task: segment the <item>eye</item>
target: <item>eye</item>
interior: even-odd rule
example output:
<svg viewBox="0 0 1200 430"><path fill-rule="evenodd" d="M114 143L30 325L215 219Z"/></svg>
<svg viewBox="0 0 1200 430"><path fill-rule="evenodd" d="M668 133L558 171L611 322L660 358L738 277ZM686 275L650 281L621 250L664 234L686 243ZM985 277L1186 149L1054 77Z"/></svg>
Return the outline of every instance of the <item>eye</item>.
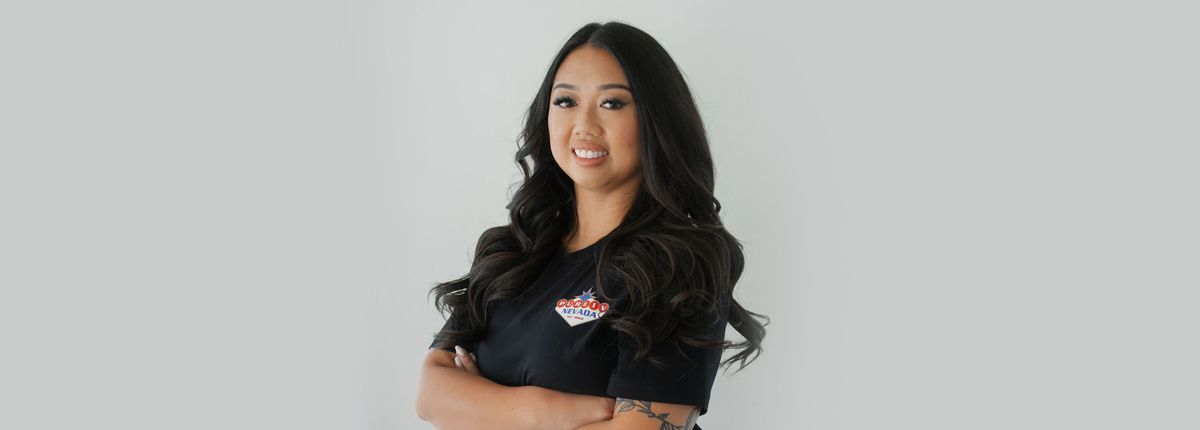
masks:
<svg viewBox="0 0 1200 430"><path fill-rule="evenodd" d="M614 110L619 109L625 105L625 103L621 102L622 101L616 99L610 98L611 99L606 99L602 104L602 105L611 103L615 105L615 106L611 108L609 108Z"/></svg>
<svg viewBox="0 0 1200 430"><path fill-rule="evenodd" d="M569 106L561 106L561 104L568 101L571 102L571 103L573 107L574 101L572 98L565 96L561 96L553 100L552 105L560 107L571 107Z"/></svg>
<svg viewBox="0 0 1200 430"><path fill-rule="evenodd" d="M561 96L553 99L552 105L563 108L573 107L575 102L573 98L569 96ZM603 106L609 105L608 109L613 110L620 109L627 104L615 98L609 98L604 100L601 104ZM562 105L568 101L570 105L564 106Z"/></svg>

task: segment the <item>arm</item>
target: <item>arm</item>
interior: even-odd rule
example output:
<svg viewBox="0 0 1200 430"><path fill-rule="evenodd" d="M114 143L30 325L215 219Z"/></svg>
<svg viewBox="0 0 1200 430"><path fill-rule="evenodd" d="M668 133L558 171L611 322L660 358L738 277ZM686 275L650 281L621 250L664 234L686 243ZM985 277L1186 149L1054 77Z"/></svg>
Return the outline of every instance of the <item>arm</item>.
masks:
<svg viewBox="0 0 1200 430"><path fill-rule="evenodd" d="M700 409L694 406L618 398L615 405L613 419L594 423L580 427L576 430L692 430L699 416Z"/></svg>
<svg viewBox="0 0 1200 430"><path fill-rule="evenodd" d="M538 427L529 405L534 402L533 393L523 387L510 387L495 383L480 376L469 374L455 367L453 353L437 348L431 348L423 363L419 380L416 407L417 416L440 429L468 429L486 422L493 429L531 429Z"/></svg>
<svg viewBox="0 0 1200 430"><path fill-rule="evenodd" d="M471 373L455 366L453 353L437 348L431 348L422 366L416 405L417 416L440 429L572 429L587 423L609 418L611 412L604 398L564 393L536 386L510 387L493 382L478 374L471 360L462 360L471 367ZM595 410L601 411L602 416L596 416ZM598 402L603 405L603 409L597 408Z"/></svg>

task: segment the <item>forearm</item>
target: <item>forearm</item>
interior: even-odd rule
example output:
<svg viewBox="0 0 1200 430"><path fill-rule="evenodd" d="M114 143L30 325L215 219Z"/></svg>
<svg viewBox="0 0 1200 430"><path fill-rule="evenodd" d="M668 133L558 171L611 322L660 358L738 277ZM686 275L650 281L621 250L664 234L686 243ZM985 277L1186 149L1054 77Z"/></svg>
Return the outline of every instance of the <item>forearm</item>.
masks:
<svg viewBox="0 0 1200 430"><path fill-rule="evenodd" d="M542 402L539 393L526 387L510 387L499 384L480 376L467 373L453 367L452 357L448 353L446 357L432 357L428 359L422 370L418 391L417 408L418 416L442 430L497 429L527 430L537 428L540 423L537 414ZM451 367L445 367L442 358L449 358Z"/></svg>
<svg viewBox="0 0 1200 430"><path fill-rule="evenodd" d="M616 430L617 428L612 420L605 420L591 423L575 429L576 430Z"/></svg>

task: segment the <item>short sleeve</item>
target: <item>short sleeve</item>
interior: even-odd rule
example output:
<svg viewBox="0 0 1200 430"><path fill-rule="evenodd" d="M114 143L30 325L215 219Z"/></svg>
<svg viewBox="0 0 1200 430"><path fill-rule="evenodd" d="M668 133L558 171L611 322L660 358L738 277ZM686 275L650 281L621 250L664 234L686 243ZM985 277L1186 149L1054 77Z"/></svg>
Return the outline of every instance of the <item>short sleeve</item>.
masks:
<svg viewBox="0 0 1200 430"><path fill-rule="evenodd" d="M678 343L678 347L669 341L651 345L650 354L634 365L633 358L637 351L637 343L619 331L616 344L618 352L617 364L610 376L607 394L612 397L658 402L699 406L701 415L707 412L711 390L716 377L722 354L721 348L709 349ZM729 305L727 296L720 305L716 321L707 331L706 336L708 340L724 341ZM665 369L658 367L648 361L652 356L666 363ZM709 315L707 320L711 322L715 316Z"/></svg>
<svg viewBox="0 0 1200 430"><path fill-rule="evenodd" d="M437 348L441 335L442 335L449 330L461 330L466 329L465 318L460 317L458 313L452 313L437 334L435 334L433 342L430 344L429 349ZM454 345L445 345L439 348L454 353ZM470 350L474 350L473 345L461 345Z"/></svg>

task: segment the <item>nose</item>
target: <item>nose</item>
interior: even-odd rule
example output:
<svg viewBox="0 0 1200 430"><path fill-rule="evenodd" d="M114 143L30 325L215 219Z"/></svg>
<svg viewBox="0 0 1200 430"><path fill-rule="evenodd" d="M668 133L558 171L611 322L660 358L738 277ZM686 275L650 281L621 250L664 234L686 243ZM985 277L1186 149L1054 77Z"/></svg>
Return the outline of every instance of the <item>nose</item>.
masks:
<svg viewBox="0 0 1200 430"><path fill-rule="evenodd" d="M601 135L603 131L599 123L595 120L594 113L591 109L578 109L575 120L573 137L577 138L596 137Z"/></svg>
<svg viewBox="0 0 1200 430"><path fill-rule="evenodd" d="M599 136L599 133L594 131L595 130L596 129L591 129L593 131L589 131L585 132L582 128L577 127L575 133L574 132L575 137L579 138L590 137L595 137Z"/></svg>

